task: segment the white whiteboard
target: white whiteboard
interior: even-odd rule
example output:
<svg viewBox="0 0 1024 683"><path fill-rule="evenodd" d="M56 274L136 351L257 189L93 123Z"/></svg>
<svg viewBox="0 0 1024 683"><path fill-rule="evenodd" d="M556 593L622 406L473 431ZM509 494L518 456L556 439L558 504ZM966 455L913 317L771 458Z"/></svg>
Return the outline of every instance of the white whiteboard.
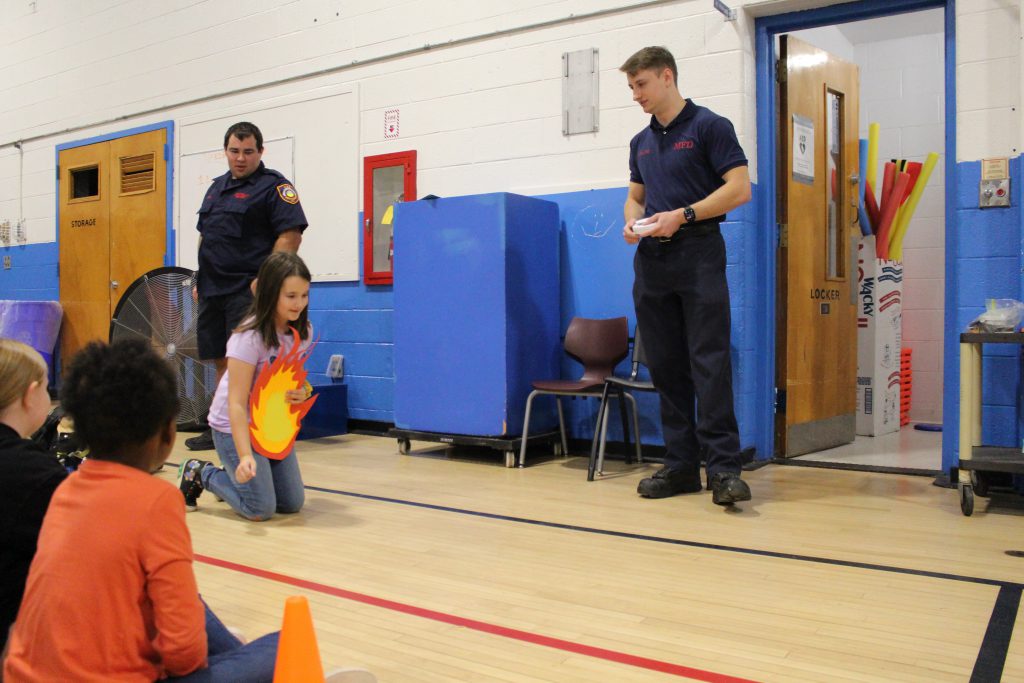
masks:
<svg viewBox="0 0 1024 683"><path fill-rule="evenodd" d="M222 147L224 131L237 121L250 121L259 127L264 137L263 163L285 175L295 186L308 222L299 251L317 281L354 281L359 279L359 228L358 224L359 196L358 106L354 86L349 85L344 91L314 96L307 94L289 96L288 101L267 102L239 105L213 118L183 122L180 128L178 160L175 171L177 215L177 263L184 267L196 269L198 243L197 212L205 193L213 179L228 170Z"/></svg>

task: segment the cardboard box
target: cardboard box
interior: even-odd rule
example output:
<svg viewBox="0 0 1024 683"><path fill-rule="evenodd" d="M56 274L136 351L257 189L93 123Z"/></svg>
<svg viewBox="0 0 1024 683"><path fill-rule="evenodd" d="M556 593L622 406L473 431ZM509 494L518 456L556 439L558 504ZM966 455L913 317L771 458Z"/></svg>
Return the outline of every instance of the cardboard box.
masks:
<svg viewBox="0 0 1024 683"><path fill-rule="evenodd" d="M902 331L902 296L903 262L875 259L875 236L862 238L859 246L858 263L858 361L856 434L861 435L876 436L897 431L900 427L900 382Z"/></svg>

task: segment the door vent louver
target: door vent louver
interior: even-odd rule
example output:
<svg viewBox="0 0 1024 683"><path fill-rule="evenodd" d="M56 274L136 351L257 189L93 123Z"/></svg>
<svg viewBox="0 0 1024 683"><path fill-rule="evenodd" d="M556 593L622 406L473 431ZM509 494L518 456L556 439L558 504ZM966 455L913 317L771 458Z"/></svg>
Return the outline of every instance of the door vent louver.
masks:
<svg viewBox="0 0 1024 683"><path fill-rule="evenodd" d="M120 158L121 180L120 185L122 194L143 192L155 189L154 153Z"/></svg>

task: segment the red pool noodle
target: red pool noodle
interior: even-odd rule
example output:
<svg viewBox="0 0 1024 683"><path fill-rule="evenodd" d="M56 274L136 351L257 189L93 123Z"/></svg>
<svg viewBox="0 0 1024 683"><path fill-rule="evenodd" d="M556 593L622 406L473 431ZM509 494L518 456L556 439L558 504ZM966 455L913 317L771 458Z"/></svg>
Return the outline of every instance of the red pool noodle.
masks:
<svg viewBox="0 0 1024 683"><path fill-rule="evenodd" d="M900 205L899 198L903 196L910 179L909 173L900 173L896 180L889 199L886 203L886 209L882 216L876 243L876 254L878 258L885 260L889 259L888 250L888 245L893 219Z"/></svg>
<svg viewBox="0 0 1024 683"><path fill-rule="evenodd" d="M880 211L874 193L874 189L869 182L865 180L865 209L868 215L871 226L872 232L877 235L880 221Z"/></svg>
<svg viewBox="0 0 1024 683"><path fill-rule="evenodd" d="M886 213L889 203L892 199L892 189L894 184L896 173L896 164L893 162L888 162L884 164L883 182L880 197L880 213L883 217Z"/></svg>

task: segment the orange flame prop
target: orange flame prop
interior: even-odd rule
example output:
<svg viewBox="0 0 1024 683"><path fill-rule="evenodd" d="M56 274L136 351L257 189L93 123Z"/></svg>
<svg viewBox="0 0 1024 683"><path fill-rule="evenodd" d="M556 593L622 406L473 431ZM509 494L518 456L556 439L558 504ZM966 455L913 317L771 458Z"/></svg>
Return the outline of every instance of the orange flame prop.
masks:
<svg viewBox="0 0 1024 683"><path fill-rule="evenodd" d="M288 353L280 355L270 364L264 366L254 384L250 397L250 437L254 450L268 458L279 460L284 458L291 450L301 426L301 421L316 402L316 395L298 404L288 404L285 399L285 391L302 388L305 384L307 374L304 369L304 363L315 345L311 344L306 350L301 349L299 334L294 328L290 328L294 339L292 348Z"/></svg>

